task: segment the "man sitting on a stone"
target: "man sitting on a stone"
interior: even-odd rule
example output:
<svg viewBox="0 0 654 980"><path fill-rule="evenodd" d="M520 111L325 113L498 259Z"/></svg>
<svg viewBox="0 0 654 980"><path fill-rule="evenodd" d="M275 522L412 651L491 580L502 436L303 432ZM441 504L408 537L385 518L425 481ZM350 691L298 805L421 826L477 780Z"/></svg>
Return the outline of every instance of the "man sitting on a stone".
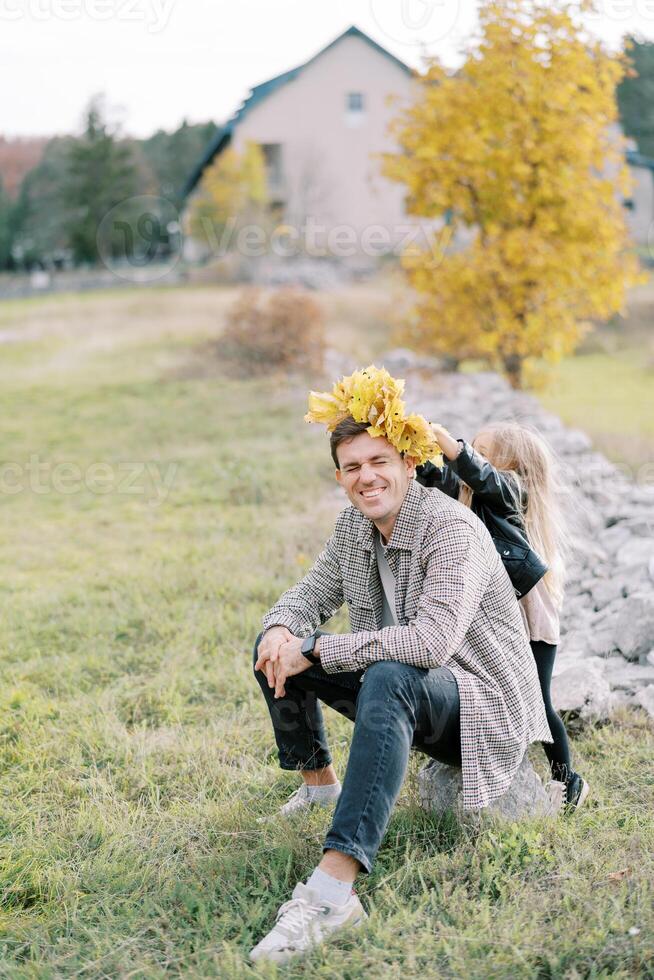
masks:
<svg viewBox="0 0 654 980"><path fill-rule="evenodd" d="M414 465L439 453L433 432L421 416L405 416L401 384L373 367L341 380L331 395L312 395L308 420L327 423L337 478L352 504L338 516L333 534L306 577L283 595L263 619L264 632L255 645L255 673L269 707L282 769L300 771L304 783L281 811L303 813L311 806L338 800L319 865L280 908L274 928L251 952L251 958L284 962L344 926L360 924L366 916L352 885L359 871L370 872L404 779L411 747L462 770L463 806L469 809L483 808L508 789L530 742L550 740L536 669L511 583L486 528L467 508L436 490L423 489L414 479ZM332 764L318 698L355 722L342 790ZM347 602L352 632L340 635L319 634L317 629Z"/></svg>

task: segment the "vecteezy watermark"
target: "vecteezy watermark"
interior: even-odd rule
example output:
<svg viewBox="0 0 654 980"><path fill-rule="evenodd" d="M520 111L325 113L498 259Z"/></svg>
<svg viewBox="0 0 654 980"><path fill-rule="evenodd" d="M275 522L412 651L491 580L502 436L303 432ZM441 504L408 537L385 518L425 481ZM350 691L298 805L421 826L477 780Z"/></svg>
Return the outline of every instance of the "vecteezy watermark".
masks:
<svg viewBox="0 0 654 980"><path fill-rule="evenodd" d="M460 10L460 0L388 0L370 0L370 10L377 25L386 36L399 43L409 46L433 43L442 40L450 34L458 21Z"/></svg>
<svg viewBox="0 0 654 980"><path fill-rule="evenodd" d="M97 230L96 239L98 254L104 265L118 277L134 282L152 282L167 275L175 266L181 257L183 237L179 213L176 207L168 199L152 195L140 195L118 202L102 219Z"/></svg>
<svg viewBox="0 0 654 980"><path fill-rule="evenodd" d="M114 20L144 23L147 27L149 33L158 33L167 27L175 0L0 0L0 21L9 21L30 20L37 21L58 20L70 22L82 19L101 21Z"/></svg>
<svg viewBox="0 0 654 980"><path fill-rule="evenodd" d="M584 19L589 22L596 21L611 21L622 22L634 17L646 19L654 19L654 0L595 0L594 7L584 13Z"/></svg>
<svg viewBox="0 0 654 980"><path fill-rule="evenodd" d="M204 243L214 257L221 257L233 251L247 258L259 258L271 254L282 259L305 258L347 258L359 255L375 258L428 253L430 257L430 268L436 268L443 260L446 249L452 238L452 227L438 223L408 222L391 226L374 224L359 228L348 224L326 225L309 216L301 225L282 223L269 228L259 224L239 224L238 216L232 215L224 224L218 224L205 216L199 222Z"/></svg>
<svg viewBox="0 0 654 980"><path fill-rule="evenodd" d="M42 460L38 454L31 454L26 462L10 461L0 462L0 494L13 495L28 492L43 496L56 494L68 496L84 492L100 495L116 494L121 495L140 496L149 506L158 506L165 501L172 488L178 469L178 463L163 464L153 461L122 461L117 463L102 461L95 461L84 467L70 461L53 462Z"/></svg>
<svg viewBox="0 0 654 980"><path fill-rule="evenodd" d="M375 682L372 675L377 669L392 675L400 665L389 662L368 666L369 675L366 671L361 678L362 686L359 691L336 701L331 706L352 721L356 718L357 727L370 733L382 734L388 730L388 699L374 698L366 693ZM432 703L428 697L420 697L415 704L414 713L416 720L415 738L418 745L427 746L435 746L441 739L451 719L446 711L434 712ZM312 691L303 696L303 706L289 699L279 700L276 707L275 729L288 734L299 732L306 724L307 713L316 710L317 696ZM261 670L261 676L265 679L265 670Z"/></svg>

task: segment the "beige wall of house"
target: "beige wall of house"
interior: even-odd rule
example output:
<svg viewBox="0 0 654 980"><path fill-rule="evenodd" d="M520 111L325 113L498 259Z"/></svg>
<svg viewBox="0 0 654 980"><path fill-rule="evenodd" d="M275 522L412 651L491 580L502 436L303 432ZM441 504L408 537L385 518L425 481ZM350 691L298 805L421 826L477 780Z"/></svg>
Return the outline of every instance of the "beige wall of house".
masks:
<svg viewBox="0 0 654 980"><path fill-rule="evenodd" d="M630 200L633 206L626 210L627 227L634 242L644 246L650 246L651 251L654 247L654 184L652 172L647 168L631 166L629 170L632 183L632 189L630 193Z"/></svg>
<svg viewBox="0 0 654 980"><path fill-rule="evenodd" d="M623 204L627 200L631 206L624 208L623 212L628 233L633 243L646 246L651 235L651 227L654 216L654 184L651 171L647 167L629 165L627 168L631 186L627 195L616 189L616 196ZM625 149L637 150L637 144L633 139L624 137L621 127L616 123L612 123L607 130L610 138L623 154ZM619 165L611 161L605 165L602 175L615 181L618 174Z"/></svg>
<svg viewBox="0 0 654 980"><path fill-rule="evenodd" d="M261 144L281 144L282 186L271 189L286 205L286 218L296 227L303 225L310 215L317 224L333 229L341 225L352 228L359 244L368 236L375 236L374 226L378 226L377 240L385 233L392 243L397 243L416 220L406 216L403 205L404 187L381 176L381 162L374 154L394 150L394 145L388 133L388 125L401 106L411 99L414 80L390 59L359 38L350 36L344 38L303 69L296 78L272 93L251 109L235 130L233 144L240 151L248 139ZM363 98L363 112L347 111L348 93L360 93ZM388 95L394 95L398 101L392 107L385 102ZM340 241L347 240L344 231Z"/></svg>

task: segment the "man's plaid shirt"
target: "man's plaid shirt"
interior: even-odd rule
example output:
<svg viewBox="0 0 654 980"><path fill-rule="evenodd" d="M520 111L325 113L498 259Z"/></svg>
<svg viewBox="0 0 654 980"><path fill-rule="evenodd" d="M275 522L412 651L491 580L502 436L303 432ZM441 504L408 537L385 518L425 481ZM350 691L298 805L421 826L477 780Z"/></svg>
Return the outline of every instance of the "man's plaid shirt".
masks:
<svg viewBox="0 0 654 980"><path fill-rule="evenodd" d="M322 636L320 643L321 665L327 673L360 670L377 661L392 660L428 669L446 665L455 676L460 694L463 791L463 805L469 809L483 808L508 788L530 741L551 741L535 665L511 583L486 528L469 509L435 489L429 490L411 481L389 542L387 557L396 579L396 626L381 628L382 594L374 547L375 525L353 506L340 513L331 538L307 575L284 594L263 619L264 629L283 624L296 636L308 636L347 602L352 633Z"/></svg>

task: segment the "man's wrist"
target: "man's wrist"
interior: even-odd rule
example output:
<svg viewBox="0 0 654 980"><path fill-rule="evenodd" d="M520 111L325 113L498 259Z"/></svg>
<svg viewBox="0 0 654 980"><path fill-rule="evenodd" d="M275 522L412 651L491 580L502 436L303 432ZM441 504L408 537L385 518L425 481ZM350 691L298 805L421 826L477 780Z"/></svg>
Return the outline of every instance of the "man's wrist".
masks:
<svg viewBox="0 0 654 980"><path fill-rule="evenodd" d="M293 635L292 631L286 624L280 623L271 624L264 628L263 633L264 637L270 631L282 629L289 633Z"/></svg>
<svg viewBox="0 0 654 980"><path fill-rule="evenodd" d="M318 662L319 658L316 649L319 639L319 635L315 632L303 639L301 643L300 651L302 655L312 662Z"/></svg>

